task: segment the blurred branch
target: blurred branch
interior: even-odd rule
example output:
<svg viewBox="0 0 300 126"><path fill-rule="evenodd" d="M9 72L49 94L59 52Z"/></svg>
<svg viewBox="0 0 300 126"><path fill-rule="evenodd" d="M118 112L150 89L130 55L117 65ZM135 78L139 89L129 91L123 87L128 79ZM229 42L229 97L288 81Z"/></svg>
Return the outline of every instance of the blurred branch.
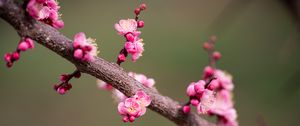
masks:
<svg viewBox="0 0 300 126"><path fill-rule="evenodd" d="M300 27L300 1L298 0L279 0L284 3L289 10L293 15L296 20L297 20L297 23Z"/></svg>
<svg viewBox="0 0 300 126"><path fill-rule="evenodd" d="M127 96L131 96L135 94L138 90L142 90L152 97L152 102L149 108L172 121L178 125L183 126L215 126L215 125L203 119L194 113L184 114L181 109L181 105L177 102L168 97L164 96L160 94L156 91L150 88L146 88L141 84L131 77L120 67L116 63L111 63L99 57L97 57L95 61L91 62L83 62L74 59L72 54L73 50L72 45L72 40L71 40L63 35L55 29L47 25L35 20L28 16L22 7L20 3L14 0L0 0L0 17L5 20L13 26L20 36L25 37L29 37L66 59L75 65L80 72L86 73L91 75L108 83L112 84L113 87L119 90Z"/></svg>

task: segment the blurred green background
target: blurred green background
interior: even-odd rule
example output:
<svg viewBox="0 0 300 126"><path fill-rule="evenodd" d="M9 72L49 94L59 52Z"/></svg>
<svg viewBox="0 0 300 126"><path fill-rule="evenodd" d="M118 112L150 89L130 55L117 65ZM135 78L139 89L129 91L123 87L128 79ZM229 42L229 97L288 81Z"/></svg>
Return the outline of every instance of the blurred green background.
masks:
<svg viewBox="0 0 300 126"><path fill-rule="evenodd" d="M217 66L231 73L234 77L235 88L234 93L235 105L238 112L238 118L241 126L258 126L257 120L262 120L269 126L293 126L298 125L299 118L300 76L300 61L299 28L290 13L283 4L276 0L153 0L149 1L131 0L60 0L62 17L66 26L60 31L65 35L71 38L78 32L84 31L88 36L96 39L101 51L100 56L109 61L115 61L117 55L123 44L123 38L118 35L112 26L121 19L133 18L133 9L143 2L147 3L148 7L147 11L143 12L141 17L145 22L145 26L142 30L142 37L145 43L145 51L143 55L136 63L127 62L122 65L126 70L145 74L150 77L155 78L157 87L161 93L181 102L186 101L185 88L189 83L200 79L203 68L208 62L206 53L202 49L202 43L208 39L210 35L218 35L217 49L224 55ZM58 83L59 74L72 72L75 68L72 64L44 47L37 45L35 49L22 54L21 60L13 65L13 69L7 69L3 60L0 61L0 126L94 126L107 125L111 126L118 125L169 126L175 125L166 119L151 111L133 123L124 124L117 112L117 105L113 102L110 92L98 90L94 78L85 74L81 79L72 79L73 88L69 93L63 96L58 95L52 88L53 84ZM3 20L0 20L0 54L2 55L15 49L19 37L12 27Z"/></svg>

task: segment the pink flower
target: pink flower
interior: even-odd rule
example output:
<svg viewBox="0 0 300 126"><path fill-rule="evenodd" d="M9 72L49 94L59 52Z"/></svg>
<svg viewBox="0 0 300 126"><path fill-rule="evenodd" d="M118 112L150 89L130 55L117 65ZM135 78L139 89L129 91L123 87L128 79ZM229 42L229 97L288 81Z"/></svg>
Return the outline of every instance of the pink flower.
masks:
<svg viewBox="0 0 300 126"><path fill-rule="evenodd" d="M206 113L212 108L214 104L216 99L213 91L206 89L205 89L201 97L201 101L197 107L198 113L202 114Z"/></svg>
<svg viewBox="0 0 300 126"><path fill-rule="evenodd" d="M138 58L139 60L140 55L141 57L144 50L143 44L144 45L142 42L142 39L139 39L139 40L132 42L126 42L125 45L125 49L126 49L128 53L132 55L132 61L135 62Z"/></svg>
<svg viewBox="0 0 300 126"><path fill-rule="evenodd" d="M97 45L94 40L89 38L87 39L84 33L82 32L75 34L73 45L74 50L74 54L73 54L75 58L80 60L83 61L93 61L95 56L97 56Z"/></svg>
<svg viewBox="0 0 300 126"><path fill-rule="evenodd" d="M115 25L115 29L119 32L120 35L124 35L128 33L132 33L136 32L137 28L137 22L133 19L128 19L126 20L120 20L118 24L117 22Z"/></svg>
<svg viewBox="0 0 300 126"><path fill-rule="evenodd" d="M123 120L124 122L128 122L128 121L132 122L137 118L145 114L146 112L146 107L151 104L151 99L149 95L148 95L142 91L138 91L135 95L129 98L127 98L123 101L121 101L118 105L118 110L119 114L123 116Z"/></svg>
<svg viewBox="0 0 300 126"><path fill-rule="evenodd" d="M151 102L151 97L144 92L143 91L139 91L132 97L135 98L139 103L139 104L145 107L149 106Z"/></svg>
<svg viewBox="0 0 300 126"><path fill-rule="evenodd" d="M54 27L55 28L59 29L63 27L64 25L63 21L59 19L58 9L60 8L55 0L30 0L28 4L27 5L27 11L32 17L36 19L44 22Z"/></svg>
<svg viewBox="0 0 300 126"><path fill-rule="evenodd" d="M113 89L112 85L105 82L101 80L97 79L97 84L99 89L108 90L109 91Z"/></svg>
<svg viewBox="0 0 300 126"><path fill-rule="evenodd" d="M148 78L144 75L143 74L139 74L131 72L129 72L128 75L134 78L145 86L149 88L153 87L155 83L154 79L152 78Z"/></svg>
<svg viewBox="0 0 300 126"><path fill-rule="evenodd" d="M235 109L231 108L232 109L228 109L227 112L226 110L223 116L222 114L218 120L218 126L238 126L238 123L236 119L237 119L237 114Z"/></svg>
<svg viewBox="0 0 300 126"><path fill-rule="evenodd" d="M232 76L229 74L221 70L216 70L215 73L215 77L216 77L218 81L220 86L222 87L220 88L223 88L227 90L231 90L229 91L233 90L234 86L233 82L232 81Z"/></svg>
<svg viewBox="0 0 300 126"><path fill-rule="evenodd" d="M135 98L127 98L124 102L120 102L118 106L118 110L121 115L126 115L128 114L130 116L139 116L139 113L141 113L143 105L142 107Z"/></svg>
<svg viewBox="0 0 300 126"><path fill-rule="evenodd" d="M214 74L215 71L213 70L215 69L210 66L206 66L204 69L203 79L206 79L204 80L211 78Z"/></svg>
<svg viewBox="0 0 300 126"><path fill-rule="evenodd" d="M225 112L230 109L233 108L232 96L231 95L230 91L224 90L219 91L216 95L216 100L214 106L211 108L210 113L212 113L218 115L224 115Z"/></svg>
<svg viewBox="0 0 300 126"><path fill-rule="evenodd" d="M26 39L22 39L19 43L18 48L20 51L27 51L29 49L33 49L34 47L34 45L33 40L32 40L29 38L24 38Z"/></svg>

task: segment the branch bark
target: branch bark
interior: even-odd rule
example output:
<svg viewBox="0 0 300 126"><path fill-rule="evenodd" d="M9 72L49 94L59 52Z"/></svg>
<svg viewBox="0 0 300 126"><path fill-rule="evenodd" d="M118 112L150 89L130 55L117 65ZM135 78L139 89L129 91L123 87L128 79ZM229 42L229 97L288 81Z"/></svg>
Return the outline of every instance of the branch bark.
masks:
<svg viewBox="0 0 300 126"><path fill-rule="evenodd" d="M28 15L25 10L22 6L21 3L14 0L0 0L0 17L8 22L12 26L13 26L20 36L25 37L29 37L44 46L66 59L75 65L80 72L86 73L111 84L115 88L119 90L127 96L131 96L135 94L138 90L142 90L152 97L152 102L149 108L154 111L172 121L178 125L183 126L215 126L215 124L209 122L203 119L194 113L184 114L181 109L181 105L177 102L168 97L164 96L160 94L156 91L152 89L145 87L127 74L124 70L115 63L111 63L99 57L95 58L96 60L92 62L82 62L73 58L72 40L71 40L60 33L60 32L46 24L35 20Z"/></svg>

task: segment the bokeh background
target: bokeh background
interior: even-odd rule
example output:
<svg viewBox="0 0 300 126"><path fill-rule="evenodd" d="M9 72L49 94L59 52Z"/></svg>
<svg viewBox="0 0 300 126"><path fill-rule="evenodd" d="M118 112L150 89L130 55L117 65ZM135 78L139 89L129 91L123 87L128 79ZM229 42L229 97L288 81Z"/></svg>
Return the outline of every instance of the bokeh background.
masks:
<svg viewBox="0 0 300 126"><path fill-rule="evenodd" d="M300 71L300 47L299 42L300 38L299 28L290 11L278 0L154 0L148 1L128 0L60 0L62 17L66 25L60 32L71 38L78 32L84 31L88 36L95 38L100 48L100 56L109 61L115 61L117 55L123 44L123 38L118 36L112 25L121 19L134 18L133 9L143 2L147 3L148 7L147 11L143 12L141 17L145 22L145 26L142 30L142 34L145 44L145 51L142 58L135 63L127 62L122 65L126 70L145 74L150 77L155 78L157 87L161 93L182 102L186 101L185 88L190 82L199 80L204 66L208 64L207 55L202 49L202 44L212 35L217 35L218 39L216 47L224 55L217 66L231 73L234 77L235 88L234 93L235 105L238 112L238 118L241 126L261 126L258 122L265 123L269 126L296 126L299 122L300 93L299 89ZM60 74L73 72L74 68L72 64L44 47L37 44L35 49L22 54L21 60L13 65L13 69L7 69L3 60L0 60L0 126L97 126L106 125L113 126L117 125L162 126L173 126L173 123L151 111L133 123L124 124L117 112L117 104L113 102L110 92L98 90L96 86L95 78L85 74L79 79L72 79L73 89L67 94L63 96L58 95L53 89L53 84L58 83ZM15 49L19 37L12 27L3 20L0 20L0 54L2 55Z"/></svg>

